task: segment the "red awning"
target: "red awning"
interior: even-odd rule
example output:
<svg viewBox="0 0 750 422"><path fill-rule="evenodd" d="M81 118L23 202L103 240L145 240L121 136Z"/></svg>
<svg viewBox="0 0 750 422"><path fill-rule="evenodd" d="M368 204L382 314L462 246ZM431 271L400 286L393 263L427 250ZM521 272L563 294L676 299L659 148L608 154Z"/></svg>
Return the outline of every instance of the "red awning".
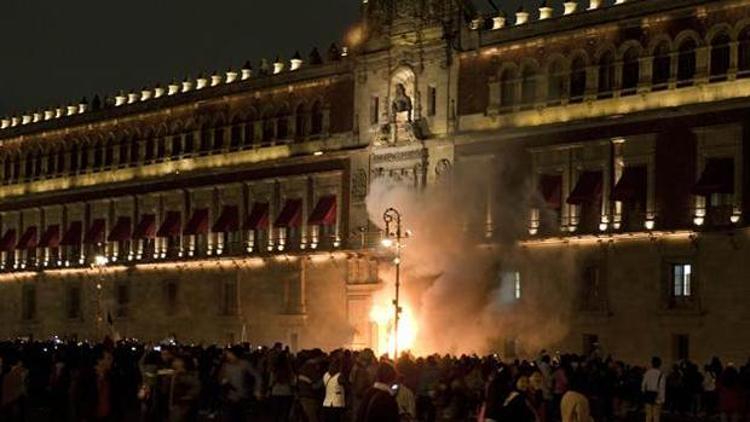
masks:
<svg viewBox="0 0 750 422"><path fill-rule="evenodd" d="M60 243L60 225L49 225L46 229L42 236L38 246L42 248L55 248L59 247Z"/></svg>
<svg viewBox="0 0 750 422"><path fill-rule="evenodd" d="M198 209L194 210L192 215L190 219L186 225L183 234L186 235L204 235L208 233L209 225L209 213L208 209Z"/></svg>
<svg viewBox="0 0 750 422"><path fill-rule="evenodd" d="M156 234L156 218L154 214L143 214L140 221L133 232L132 239L151 239L155 238Z"/></svg>
<svg viewBox="0 0 750 422"><path fill-rule="evenodd" d="M308 224L313 225L321 225L330 226L336 224L337 205L336 196L332 195L328 196L324 196L319 199L315 207L308 220Z"/></svg>
<svg viewBox="0 0 750 422"><path fill-rule="evenodd" d="M631 167L625 167L621 177L615 186L611 195L611 198L616 201L626 202L631 201L645 202L647 194L647 170L645 166L633 166Z"/></svg>
<svg viewBox="0 0 750 422"><path fill-rule="evenodd" d="M540 176L538 189L546 207L554 209L560 209L562 204L562 175L554 175L544 174Z"/></svg>
<svg viewBox="0 0 750 422"><path fill-rule="evenodd" d="M585 171L579 175L578 181L567 200L567 204L579 205L596 200L601 196L602 182L602 171Z"/></svg>
<svg viewBox="0 0 750 422"><path fill-rule="evenodd" d="M91 225L87 231L84 238L84 243L88 245L104 243L105 239L105 231L106 223L105 219L94 219Z"/></svg>
<svg viewBox="0 0 750 422"><path fill-rule="evenodd" d="M239 208L234 205L225 205L219 217L212 228L212 232L235 232L239 230Z"/></svg>
<svg viewBox="0 0 750 422"><path fill-rule="evenodd" d="M16 244L16 249L20 250L24 250L33 249L37 247L37 242L38 238L36 226L29 226L25 231L21 237L17 245Z"/></svg>
<svg viewBox="0 0 750 422"><path fill-rule="evenodd" d="M283 209L274 223L275 228L276 227L295 228L300 226L301 220L302 199L288 199L285 204Z"/></svg>
<svg viewBox="0 0 750 422"><path fill-rule="evenodd" d="M178 211L168 211L157 233L157 237L175 237L180 236L181 232L181 213Z"/></svg>
<svg viewBox="0 0 750 422"><path fill-rule="evenodd" d="M109 242L126 241L131 240L132 236L132 226L130 217L123 216L118 218L115 225L111 231L107 239Z"/></svg>
<svg viewBox="0 0 750 422"><path fill-rule="evenodd" d="M70 223L67 230L62 238L61 245L69 246L81 244L82 228L82 222L78 221Z"/></svg>
<svg viewBox="0 0 750 422"><path fill-rule="evenodd" d="M716 158L707 160L704 170L700 178L692 190L693 195L708 196L715 193L720 193L729 194L734 193L734 162L732 158Z"/></svg>
<svg viewBox="0 0 750 422"><path fill-rule="evenodd" d="M0 241L0 251L7 252L12 252L16 245L16 241L17 235L15 229L8 229Z"/></svg>
<svg viewBox="0 0 750 422"><path fill-rule="evenodd" d="M264 230L268 229L269 223L269 203L259 203L255 202L253 206L252 210L247 219L245 223L245 230Z"/></svg>

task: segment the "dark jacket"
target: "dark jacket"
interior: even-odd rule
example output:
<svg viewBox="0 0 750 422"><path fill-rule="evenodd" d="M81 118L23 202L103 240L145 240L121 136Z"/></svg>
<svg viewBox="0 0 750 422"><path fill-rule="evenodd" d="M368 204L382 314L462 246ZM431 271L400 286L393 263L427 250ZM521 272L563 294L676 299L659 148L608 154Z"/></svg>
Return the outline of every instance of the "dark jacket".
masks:
<svg viewBox="0 0 750 422"><path fill-rule="evenodd" d="M398 404L392 395L380 389L372 387L365 393L357 413L356 422L400 422Z"/></svg>

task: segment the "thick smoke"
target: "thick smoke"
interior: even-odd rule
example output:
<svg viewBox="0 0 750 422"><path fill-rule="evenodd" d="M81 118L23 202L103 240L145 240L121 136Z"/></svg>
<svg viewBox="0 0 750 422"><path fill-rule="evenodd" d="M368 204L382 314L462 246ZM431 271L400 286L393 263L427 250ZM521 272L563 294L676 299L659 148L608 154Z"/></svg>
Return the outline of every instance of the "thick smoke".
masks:
<svg viewBox="0 0 750 422"><path fill-rule="evenodd" d="M571 259L558 256L540 266L517 242L526 229L533 192L526 172L515 159L512 164L498 162L470 164L458 168L448 180L425 188L411 188L385 178L376 179L371 184L367 202L370 220L382 227L382 214L389 207L396 207L403 214L403 226L414 233L405 241L402 253L402 286L407 304L413 309L420 329L412 351L418 354L439 353L473 353L504 352L504 343L513 340L529 353L558 344L568 332L570 300L570 288L562 282L571 271ZM383 264L381 268L381 279L387 284L375 301L388 304L393 292L393 265ZM521 273L523 299L519 302L516 298L514 271Z"/></svg>

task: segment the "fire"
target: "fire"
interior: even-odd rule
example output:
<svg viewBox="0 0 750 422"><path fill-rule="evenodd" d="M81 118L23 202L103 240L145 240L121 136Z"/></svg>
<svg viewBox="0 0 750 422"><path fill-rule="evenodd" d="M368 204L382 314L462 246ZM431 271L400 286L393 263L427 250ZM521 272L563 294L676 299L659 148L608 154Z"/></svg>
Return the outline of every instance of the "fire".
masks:
<svg viewBox="0 0 750 422"><path fill-rule="evenodd" d="M392 356L395 349L394 322L395 312L392 305L375 304L372 308L370 314L370 320L377 324L377 328L378 336L375 348L378 354L382 355L386 354ZM418 326L411 308L406 304L402 304L398 328L398 347L399 353L406 351L412 351L415 345L418 332Z"/></svg>

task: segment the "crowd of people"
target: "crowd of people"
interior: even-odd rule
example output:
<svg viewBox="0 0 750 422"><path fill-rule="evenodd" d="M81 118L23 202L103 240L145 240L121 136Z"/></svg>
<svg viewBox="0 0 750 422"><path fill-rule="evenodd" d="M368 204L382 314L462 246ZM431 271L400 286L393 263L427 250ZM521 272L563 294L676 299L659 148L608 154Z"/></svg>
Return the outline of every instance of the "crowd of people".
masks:
<svg viewBox="0 0 750 422"><path fill-rule="evenodd" d="M97 344L54 340L48 342L0 341L0 421L205 421L384 422L396 421L575 422L637 420L658 421L662 413L697 420L750 421L750 361L740 367L714 359L702 368L688 361L679 362L669 369L662 368L661 359L653 358L649 369L629 365L595 353L589 356L540 354L533 360L508 360L493 356L432 356L416 358L405 352L396 362L367 351L336 350L329 353L316 349L293 353L279 343L270 348L239 345L228 347L175 344L148 345L132 341L108 341Z"/></svg>

